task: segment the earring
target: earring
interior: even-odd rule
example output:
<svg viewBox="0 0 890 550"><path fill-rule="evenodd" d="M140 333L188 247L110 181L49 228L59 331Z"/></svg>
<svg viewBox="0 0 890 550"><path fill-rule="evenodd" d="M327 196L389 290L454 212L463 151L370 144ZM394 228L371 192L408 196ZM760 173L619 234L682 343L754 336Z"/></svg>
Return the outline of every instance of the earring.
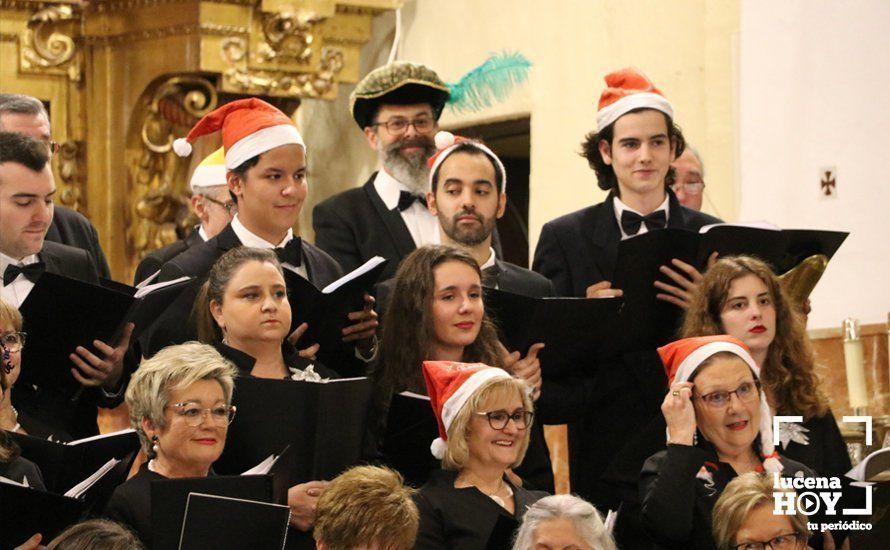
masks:
<svg viewBox="0 0 890 550"><path fill-rule="evenodd" d="M693 435L693 446L697 446L698 440L698 431L696 430Z"/></svg>
<svg viewBox="0 0 890 550"><path fill-rule="evenodd" d="M149 455L149 459L153 459L157 457L158 452L159 448L158 441L159 443L159 436L155 435L151 437L152 446L148 454Z"/></svg>

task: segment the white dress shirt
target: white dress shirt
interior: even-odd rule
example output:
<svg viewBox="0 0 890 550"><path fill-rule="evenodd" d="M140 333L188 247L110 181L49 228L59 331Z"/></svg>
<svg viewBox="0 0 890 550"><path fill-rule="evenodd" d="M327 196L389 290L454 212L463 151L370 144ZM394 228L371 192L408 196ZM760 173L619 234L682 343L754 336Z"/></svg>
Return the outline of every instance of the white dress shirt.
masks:
<svg viewBox="0 0 890 550"><path fill-rule="evenodd" d="M622 211L627 210L633 212L641 216L645 216L641 212L629 207L625 204L615 195L613 202L613 208L622 236L622 240L635 236L647 233L650 230L645 222L641 223L640 229L636 235L628 235L625 233L621 223ZM665 219L668 220L670 215L669 208L669 196L666 196L662 204L652 212L663 210L665 213Z"/></svg>
<svg viewBox="0 0 890 550"><path fill-rule="evenodd" d="M23 266L36 263L40 260L36 254L27 256L20 261L12 258L0 252L0 297L14 307L18 309L25 300L30 292L36 284L21 274L8 285L3 285L2 276L6 269L10 265Z"/></svg>
<svg viewBox="0 0 890 550"><path fill-rule="evenodd" d="M407 227L417 247L440 243L439 225L436 216L429 212L426 206L414 201L410 207L400 212L401 216ZM397 208L401 191L412 192L409 188L388 174L385 170L381 168L378 172L374 182L375 189L387 208L391 210Z"/></svg>
<svg viewBox="0 0 890 550"><path fill-rule="evenodd" d="M264 249L271 249L283 247L294 238L293 231L289 228L285 236L281 242L277 244L272 244L248 230L240 220L236 213L231 223L232 228L242 245L248 247ZM296 266L286 263L282 266L308 280L308 273L305 266L301 262L301 266Z"/></svg>

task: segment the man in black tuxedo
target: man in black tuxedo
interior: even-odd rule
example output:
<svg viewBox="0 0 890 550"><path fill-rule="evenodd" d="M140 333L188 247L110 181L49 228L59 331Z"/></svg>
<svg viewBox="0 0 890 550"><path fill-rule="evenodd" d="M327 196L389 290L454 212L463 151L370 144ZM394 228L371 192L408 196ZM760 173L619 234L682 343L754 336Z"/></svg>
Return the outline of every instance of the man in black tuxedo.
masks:
<svg viewBox="0 0 890 550"><path fill-rule="evenodd" d="M19 94L0 94L0 131L23 133L46 144L51 156L56 152L59 146L52 138L48 114L42 103L37 98ZM109 266L99 243L97 231L87 218L76 211L61 205L56 205L52 222L46 234L46 240L64 244L86 250L90 253L98 276L107 279L111 278Z"/></svg>
<svg viewBox="0 0 890 550"><path fill-rule="evenodd" d="M255 99L237 101L219 108L228 112L226 120L232 119L235 126L248 117L270 117L270 132L263 128L249 135L238 135L234 129L222 126L228 187L237 204L238 213L220 233L206 242L190 248L166 263L161 270L158 281L168 281L184 276L194 277L200 281L205 279L216 260L227 251L242 245L277 250L285 268L310 281L321 289L344 274L335 260L317 247L294 236L292 226L296 224L308 191L305 145L289 118L270 105ZM322 350L320 359L341 374L359 374L364 371L364 359L371 360L375 354L377 317L373 309L373 298L367 295L365 309L348 314L352 323L344 329L343 340L351 349L348 357L339 350ZM186 291L153 326L143 344L146 355L152 355L163 347L193 339L195 331L188 321L196 293ZM254 134L264 135L265 140L251 139ZM220 117L215 110L204 118ZM312 354L313 345L306 354Z"/></svg>
<svg viewBox="0 0 890 550"><path fill-rule="evenodd" d="M356 87L350 98L353 117L363 131L369 145L377 152L382 168L373 174L364 185L338 194L318 204L313 211L313 226L317 245L336 259L345 270L351 271L378 254L390 261L380 276L381 281L392 277L402 259L418 247L439 242L436 218L427 210L425 200L429 174L426 161L436 151L433 137L438 129L438 119L449 96L448 87L433 70L423 65L400 61L373 70Z"/></svg>
<svg viewBox="0 0 890 550"><path fill-rule="evenodd" d="M81 249L45 241L45 235L53 216L54 179L48 163L49 157L46 145L22 133L0 132L0 263L3 280L0 297L15 307L20 307L45 271L98 284L95 268L88 253ZM94 342L98 355L80 346L69 355L74 366L70 373L86 389L75 399L61 395L54 388L30 386L19 387L14 394L15 405L59 433L79 438L98 433L96 422L96 406L115 406L121 401L124 382L123 356L129 344L130 325L116 348L99 341ZM41 345L35 341L29 345Z"/></svg>
<svg viewBox="0 0 890 550"><path fill-rule="evenodd" d="M557 295L582 297L621 296L621 289L612 288L619 242L631 236L667 227L696 230L719 219L682 207L669 187L674 180L669 164L683 151L684 138L673 122L672 106L644 75L631 68L607 75L607 88L602 95L597 119L599 131L590 133L582 145L584 154L597 176L600 189L611 191L605 201L555 219L542 228L532 268L552 281ZM603 484L602 476L630 434L642 429L657 413L664 394L664 372L655 349L623 350L617 357L595 358L582 367L584 376L561 379L545 379L538 408L545 423L569 423L571 489L603 509L616 507L618 499L613 488ZM676 284L655 281L659 298L685 308L701 274L692 266L676 260L661 270Z"/></svg>
<svg viewBox="0 0 890 550"><path fill-rule="evenodd" d="M219 233L230 223L236 210L236 206L228 191L224 161L224 150L220 148L206 158L197 166L190 179L189 185L192 195L190 201L191 208L201 222L186 237L151 252L144 257L137 266L134 279L134 285L144 281L159 271L165 263L193 246L205 242Z"/></svg>

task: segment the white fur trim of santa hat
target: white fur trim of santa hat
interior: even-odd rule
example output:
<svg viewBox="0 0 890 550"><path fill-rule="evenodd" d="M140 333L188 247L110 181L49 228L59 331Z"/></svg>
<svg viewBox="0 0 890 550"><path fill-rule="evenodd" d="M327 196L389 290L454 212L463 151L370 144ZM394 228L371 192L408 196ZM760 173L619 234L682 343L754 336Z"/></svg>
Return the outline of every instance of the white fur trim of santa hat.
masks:
<svg viewBox="0 0 890 550"><path fill-rule="evenodd" d="M290 124L284 124L267 127L250 134L238 141L227 150L225 156L225 165L228 170L233 170L251 158L282 145L295 144L302 146L305 151L305 144L297 128Z"/></svg>
<svg viewBox="0 0 890 550"><path fill-rule="evenodd" d="M466 138L460 137L446 131L438 131L435 137L435 144L438 150L436 154L431 158L432 162L430 166L429 176L428 189L432 191L432 178L444 161L460 144L467 144L483 152L498 168L501 174L500 191L503 194L506 190L506 181L507 177L505 168L498 156L489 148L484 144L480 142Z"/></svg>
<svg viewBox="0 0 890 550"><path fill-rule="evenodd" d="M646 108L657 110L664 113L673 119L673 109L671 103L663 96L657 93L645 92L629 94L599 110L597 114L597 128L601 130L613 123L619 118L625 114L635 109Z"/></svg>

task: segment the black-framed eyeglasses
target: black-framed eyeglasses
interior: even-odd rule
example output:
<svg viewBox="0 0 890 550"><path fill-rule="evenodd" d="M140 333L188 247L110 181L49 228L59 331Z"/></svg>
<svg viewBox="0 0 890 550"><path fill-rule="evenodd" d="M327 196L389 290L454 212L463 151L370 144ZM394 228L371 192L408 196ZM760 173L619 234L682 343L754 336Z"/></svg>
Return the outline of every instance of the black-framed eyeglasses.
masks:
<svg viewBox="0 0 890 550"><path fill-rule="evenodd" d="M701 182L694 182L692 183L677 183L672 186L672 188L676 193L681 186L683 190L686 194L694 195L701 194L705 187L705 183Z"/></svg>
<svg viewBox="0 0 890 550"><path fill-rule="evenodd" d="M505 429L509 421L513 421L517 429L527 429L533 422L534 412L519 409L511 413L505 410L500 410L475 413L480 416L486 416L489 424L492 429L501 431Z"/></svg>
<svg viewBox="0 0 890 550"><path fill-rule="evenodd" d="M435 119L429 116L425 116L410 121L403 118L394 118L387 121L373 123L372 126L384 126L390 134L397 135L407 132L408 126L413 126L418 133L426 133L432 130L435 125Z"/></svg>
<svg viewBox="0 0 890 550"><path fill-rule="evenodd" d="M206 195L202 195L206 200L212 203L224 208L230 216L234 216L237 212L237 204L232 201L220 201Z"/></svg>
<svg viewBox="0 0 890 550"><path fill-rule="evenodd" d="M716 409L725 408L730 402L731 398L731 394L735 394L741 401L749 402L758 398L759 394L760 382L755 380L741 383L735 390L727 391L717 391L702 395L692 397L702 400L709 406Z"/></svg>
<svg viewBox="0 0 890 550"><path fill-rule="evenodd" d="M27 334L23 332L7 332L0 335L0 347L11 353L15 353L21 351L25 345Z"/></svg>
<svg viewBox="0 0 890 550"><path fill-rule="evenodd" d="M764 550L769 547L772 550L795 550L799 548L803 537L800 533L796 532L781 534L767 541L753 541L740 544L734 546L733 550Z"/></svg>
<svg viewBox="0 0 890 550"><path fill-rule="evenodd" d="M208 414L215 425L221 427L229 425L234 419L236 412L236 407L232 405L220 405L209 408L201 408L197 404L189 402L177 403L168 406L176 410L176 414L182 417L188 426L195 427L201 425L205 416Z"/></svg>

